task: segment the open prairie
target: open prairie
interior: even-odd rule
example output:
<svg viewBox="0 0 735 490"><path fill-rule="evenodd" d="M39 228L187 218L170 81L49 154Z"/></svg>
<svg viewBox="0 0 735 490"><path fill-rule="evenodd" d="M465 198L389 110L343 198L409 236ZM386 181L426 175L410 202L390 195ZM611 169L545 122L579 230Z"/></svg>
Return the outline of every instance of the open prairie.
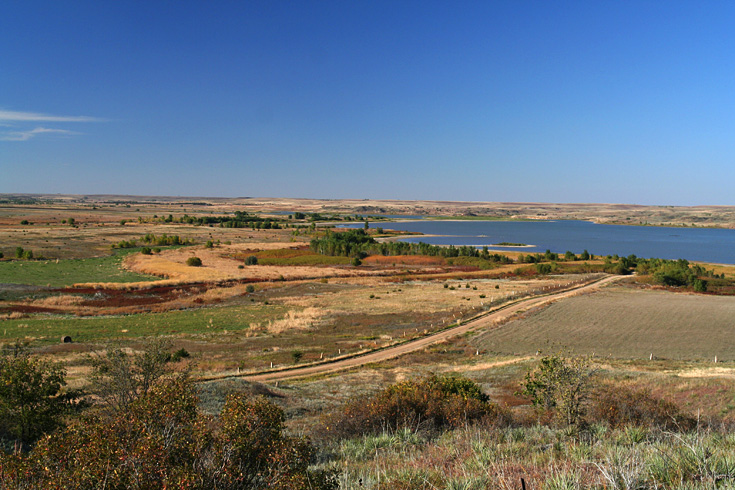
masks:
<svg viewBox="0 0 735 490"><path fill-rule="evenodd" d="M549 257L539 253L529 263L520 251L481 254L470 249L449 256L446 249L391 250L401 221L384 225L397 231L385 234L376 228L354 232L333 228L334 223L367 219L350 213L444 210L454 218L473 219L476 211L496 219L580 216L568 206L559 206L554 215L543 205L530 205L514 211L506 204L350 202L287 200L190 200L139 198L54 199L32 205L10 204L0 209L0 346L9 353L18 342L26 344L31 353L63 364L69 388L95 392L94 363L116 347L139 356L157 339L167 340L173 352L185 353L187 361L172 361L171 372L188 371L197 390L199 409L211 415L221 412L227 393L261 395L284 410L289 432L308 434L328 445L330 421L354 400L369 400L391 383L412 382L432 375L461 375L479 387L517 427L512 438L543 421L519 392L526 373L540 363L537 351L593 354L594 390L632 390L674 403L683 411L725 424L735 421L735 348L730 341L735 313L733 266L690 267L711 289L694 294L694 286L655 286L653 274L626 279L612 273L623 266L620 258ZM457 447L472 461L467 435L452 430L438 439L422 439L394 460L389 456L395 443L375 448L368 439L344 439L336 448L354 482L384 473L392 483L401 479L406 460L442 488L442 479L460 481L465 468L440 463L455 457ZM624 219L623 208L588 207L597 220L611 219L602 208ZM346 250L343 237L351 237L376 248ZM682 211L690 220L701 210L661 210L660 220ZM290 368L308 368L305 379L288 379ZM538 444L544 448L565 439L561 436ZM424 438L418 424L407 436ZM331 254L318 248L321 240L333 247ZM728 218L725 212L709 224L723 224ZM602 290L587 294L575 290L583 286ZM397 434L385 434L386 440L397 441ZM553 301L543 308L530 305ZM609 280L625 286L605 286Z"/></svg>

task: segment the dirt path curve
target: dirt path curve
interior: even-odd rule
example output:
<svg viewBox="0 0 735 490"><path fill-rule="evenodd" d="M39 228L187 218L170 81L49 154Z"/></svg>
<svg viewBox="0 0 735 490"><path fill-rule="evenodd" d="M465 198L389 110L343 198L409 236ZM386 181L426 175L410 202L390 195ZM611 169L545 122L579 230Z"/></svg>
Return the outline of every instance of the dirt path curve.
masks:
<svg viewBox="0 0 735 490"><path fill-rule="evenodd" d="M607 276L597 281L563 291L516 301L491 311L480 317L452 328L418 339L370 353L342 359L327 363L250 375L244 374L236 376L252 381L268 382L331 373L367 364L374 363L390 359L425 348L431 345L471 331L490 326L503 321L520 312L571 296L594 290L625 277L623 276ZM224 378L233 376L221 376Z"/></svg>

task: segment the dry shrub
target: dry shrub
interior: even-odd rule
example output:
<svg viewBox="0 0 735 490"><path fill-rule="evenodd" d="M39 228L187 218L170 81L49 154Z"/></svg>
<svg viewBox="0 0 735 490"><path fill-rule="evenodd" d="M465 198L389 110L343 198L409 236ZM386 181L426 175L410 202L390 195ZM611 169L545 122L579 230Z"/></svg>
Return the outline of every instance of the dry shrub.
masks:
<svg viewBox="0 0 735 490"><path fill-rule="evenodd" d="M45 307L62 306L75 306L79 305L85 301L85 298L80 296L68 295L60 295L58 296L52 296L36 300L31 303L35 306Z"/></svg>
<svg viewBox="0 0 735 490"><path fill-rule="evenodd" d="M207 303L212 302L216 302L226 300L239 295L243 294L244 290L244 286L242 287L233 287L225 288L219 287L207 289L204 293L201 294L197 297L203 300Z"/></svg>
<svg viewBox="0 0 735 490"><path fill-rule="evenodd" d="M691 430L696 424L696 420L690 416L682 414L678 406L670 401L655 397L647 390L636 390L612 384L608 384L598 389L591 401L588 414L591 421L605 423L614 429L630 425L657 428L664 430Z"/></svg>
<svg viewBox="0 0 735 490"><path fill-rule="evenodd" d="M292 310L288 311L285 317L281 319L273 321L269 321L266 328L268 332L275 334L293 330L305 330L320 322L329 312L325 310L313 307L302 310Z"/></svg>
<svg viewBox="0 0 735 490"><path fill-rule="evenodd" d="M27 316L29 316L24 313L16 311L0 316L1 319L10 320L26 318Z"/></svg>
<svg viewBox="0 0 735 490"><path fill-rule="evenodd" d="M386 431L395 431L406 428L431 432L460 427L469 422L481 422L492 424L505 417L505 412L489 402L487 397L474 382L461 376L452 375L438 376L433 374L420 381L405 381L390 386L367 400L357 400L348 404L325 425L327 436L344 438L367 434L374 434Z"/></svg>

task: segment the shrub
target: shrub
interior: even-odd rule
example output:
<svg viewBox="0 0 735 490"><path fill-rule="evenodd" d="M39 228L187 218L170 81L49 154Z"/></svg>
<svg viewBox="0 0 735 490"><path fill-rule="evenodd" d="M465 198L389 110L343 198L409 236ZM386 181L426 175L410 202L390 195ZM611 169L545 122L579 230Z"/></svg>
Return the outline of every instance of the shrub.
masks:
<svg viewBox="0 0 735 490"><path fill-rule="evenodd" d="M173 362L177 362L181 360L182 359L189 358L190 354L185 348L181 348L173 353L170 357L170 361Z"/></svg>
<svg viewBox="0 0 735 490"><path fill-rule="evenodd" d="M592 422L604 422L612 428L620 428L630 425L644 427L658 428L664 430L690 430L696 425L696 421L692 418L681 413L678 407L673 403L666 400L654 397L646 390L635 390L628 388L609 384L596 391L589 408L589 417Z"/></svg>
<svg viewBox="0 0 735 490"><path fill-rule="evenodd" d="M257 265L258 261L258 259L256 256L252 255L245 258L245 265L249 265L247 266L253 265Z"/></svg>
<svg viewBox="0 0 735 490"><path fill-rule="evenodd" d="M252 284L248 284L250 285L247 285L246 290L247 293L251 293L255 292L255 288Z"/></svg>
<svg viewBox="0 0 735 490"><path fill-rule="evenodd" d="M25 220L21 220L20 224L23 225L29 225L29 221L24 219Z"/></svg>
<svg viewBox="0 0 735 490"><path fill-rule="evenodd" d="M431 431L459 427L469 422L485 419L496 419L500 413L496 406L488 402L488 398L476 383L461 376L438 376L433 374L422 380L402 382L388 387L367 400L359 400L346 405L334 422L327 424L334 435L345 437L358 435L379 433L386 430L395 431L405 428L415 429L419 428Z"/></svg>
<svg viewBox="0 0 735 490"><path fill-rule="evenodd" d="M526 373L521 394L528 396L534 406L540 409L547 410L554 414L558 421L566 425L578 425L582 423L585 412L585 402L589 393L589 379L595 373L589 366L589 359L584 357L575 357L569 358L559 355L543 356L536 368Z"/></svg>
<svg viewBox="0 0 735 490"><path fill-rule="evenodd" d="M144 247L141 249L141 253L145 255L150 255L152 254L152 250L148 247Z"/></svg>
<svg viewBox="0 0 735 490"><path fill-rule="evenodd" d="M205 244L205 248L213 248L214 246L214 244L212 240L208 240Z"/></svg>
<svg viewBox="0 0 735 490"><path fill-rule="evenodd" d="M362 262L359 257L354 257L352 261L352 265L355 267L361 266Z"/></svg>
<svg viewBox="0 0 735 490"><path fill-rule="evenodd" d="M157 247L154 247L152 250L152 252L157 254L161 252L161 248Z"/></svg>
<svg viewBox="0 0 735 490"><path fill-rule="evenodd" d="M198 267L202 266L202 262L200 258L196 257L191 257L187 258L186 263L187 266Z"/></svg>

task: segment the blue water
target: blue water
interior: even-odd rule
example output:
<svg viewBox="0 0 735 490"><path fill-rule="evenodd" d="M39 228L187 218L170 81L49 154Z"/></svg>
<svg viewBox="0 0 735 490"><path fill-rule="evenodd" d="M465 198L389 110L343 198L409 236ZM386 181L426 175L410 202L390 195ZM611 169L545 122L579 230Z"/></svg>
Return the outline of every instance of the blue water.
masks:
<svg viewBox="0 0 735 490"><path fill-rule="evenodd" d="M632 254L647 258L653 257L669 259L683 258L688 260L735 264L735 229L651 227L647 226L603 225L582 221L442 221L424 220L395 223L370 223L371 227L380 227L439 236L428 236L404 239L409 242L422 242L438 245L454 245L487 246L499 250L512 250L535 253L547 250L558 253L563 253L568 250L577 253L587 250L594 255L617 255L626 256ZM535 246L522 248L493 246L500 242L523 243ZM361 224L348 227L361 227Z"/></svg>

